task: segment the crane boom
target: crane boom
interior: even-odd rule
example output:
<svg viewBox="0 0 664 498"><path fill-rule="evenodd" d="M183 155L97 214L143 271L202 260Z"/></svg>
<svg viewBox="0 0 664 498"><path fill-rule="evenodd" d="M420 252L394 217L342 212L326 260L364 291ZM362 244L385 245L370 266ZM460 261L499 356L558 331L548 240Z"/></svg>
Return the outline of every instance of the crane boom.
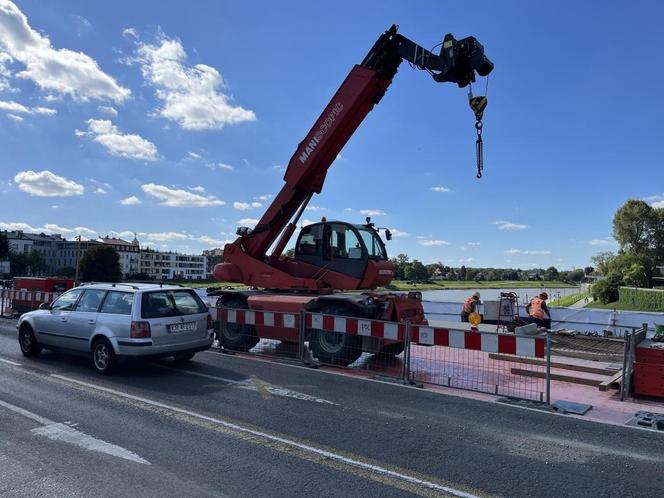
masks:
<svg viewBox="0 0 664 498"><path fill-rule="evenodd" d="M253 229L242 227L238 229L239 239L225 247L224 262L214 268L215 277L221 280L243 282L250 285L270 286L278 281L273 277L278 274L284 282L283 269L274 267L296 227L297 222L313 194L321 192L327 172L339 153L373 107L381 100L403 60L418 68L428 71L436 82L451 82L463 87L475 80L475 72L485 77L494 67L486 57L482 45L473 37L457 40L450 34L445 36L438 56L397 33L398 28L394 25L380 36L361 64L355 65L291 158L284 176L284 185ZM286 287L316 288L316 284L301 277L295 277ZM274 243L274 250L269 258L266 253ZM271 272L265 267L273 265Z"/></svg>

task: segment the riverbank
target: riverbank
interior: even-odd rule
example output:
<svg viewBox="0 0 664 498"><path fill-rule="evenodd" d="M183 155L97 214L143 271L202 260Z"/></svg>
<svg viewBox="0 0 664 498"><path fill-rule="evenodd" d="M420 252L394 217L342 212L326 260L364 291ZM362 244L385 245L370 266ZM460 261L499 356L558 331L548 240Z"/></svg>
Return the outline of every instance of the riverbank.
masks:
<svg viewBox="0 0 664 498"><path fill-rule="evenodd" d="M479 281L434 281L422 283L412 283L407 281L395 280L389 286L379 289L384 290L411 291L416 290L422 291L427 290L443 290L466 289L510 289L533 288L570 288L579 286L557 281L550 281L546 280L538 281Z"/></svg>
<svg viewBox="0 0 664 498"><path fill-rule="evenodd" d="M631 303L624 302L618 301L610 303L604 304L598 301L595 301L585 306L585 308L600 309L616 310L621 311L637 311L660 312L664 312L664 307L651 310L643 310Z"/></svg>

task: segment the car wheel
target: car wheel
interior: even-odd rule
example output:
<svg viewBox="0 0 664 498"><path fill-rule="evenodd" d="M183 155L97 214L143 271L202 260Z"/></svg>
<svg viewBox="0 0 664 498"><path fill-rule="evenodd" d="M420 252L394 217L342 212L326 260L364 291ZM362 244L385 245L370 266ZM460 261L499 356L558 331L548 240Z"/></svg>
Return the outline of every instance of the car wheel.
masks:
<svg viewBox="0 0 664 498"><path fill-rule="evenodd" d="M189 352L185 353L180 353L173 355L174 360L177 362L182 362L190 360L194 357L196 353L194 352Z"/></svg>
<svg viewBox="0 0 664 498"><path fill-rule="evenodd" d="M106 375L112 373L115 369L117 365L117 360L111 343L105 338L101 338L94 341L92 348L92 358L95 369L99 374Z"/></svg>
<svg viewBox="0 0 664 498"><path fill-rule="evenodd" d="M34 333L32 329L29 324L25 324L21 326L19 333L19 343L22 354L27 357L34 357L40 354L42 347L37 341L35 337Z"/></svg>

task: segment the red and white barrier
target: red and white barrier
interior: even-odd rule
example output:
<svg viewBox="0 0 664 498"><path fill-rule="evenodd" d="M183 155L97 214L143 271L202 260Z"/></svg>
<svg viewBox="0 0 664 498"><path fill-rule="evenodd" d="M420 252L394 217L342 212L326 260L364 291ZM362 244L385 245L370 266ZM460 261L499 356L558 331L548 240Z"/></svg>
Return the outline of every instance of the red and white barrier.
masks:
<svg viewBox="0 0 664 498"><path fill-rule="evenodd" d="M504 334L440 328L414 325L411 332L411 339L413 343L417 343L422 345L441 346L463 349L517 355L517 356L545 358L546 339L541 337L532 337L516 336L512 334Z"/></svg>
<svg viewBox="0 0 664 498"><path fill-rule="evenodd" d="M411 342L419 345L436 346L508 354L526 357L545 358L546 339L542 337L530 337L460 329L444 328L419 325L411 325ZM305 323L307 328L396 341L405 341L406 333L406 324L376 320L311 313L306 313ZM221 309L222 319L231 323L276 327L295 328L299 322L297 314L291 313L256 310Z"/></svg>
<svg viewBox="0 0 664 498"><path fill-rule="evenodd" d="M231 323L264 326L271 327L296 328L296 314L290 313L253 310L227 309L225 308L221 310L222 316L222 320Z"/></svg>

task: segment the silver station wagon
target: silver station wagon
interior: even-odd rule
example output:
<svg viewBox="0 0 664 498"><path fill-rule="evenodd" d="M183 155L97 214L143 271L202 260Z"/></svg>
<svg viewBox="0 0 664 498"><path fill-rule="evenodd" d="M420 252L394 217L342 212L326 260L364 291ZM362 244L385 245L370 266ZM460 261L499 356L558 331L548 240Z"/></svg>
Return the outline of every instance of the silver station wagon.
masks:
<svg viewBox="0 0 664 498"><path fill-rule="evenodd" d="M63 294L54 303L42 305L39 310L22 314L17 324L19 345L24 356L37 356L43 348L90 355L97 371L101 374L110 373L116 368L119 360L130 358L172 356L177 360L189 360L198 352L209 348L214 340L213 321L207 307L192 289L171 285L149 284L117 284L95 283L76 287Z"/></svg>

